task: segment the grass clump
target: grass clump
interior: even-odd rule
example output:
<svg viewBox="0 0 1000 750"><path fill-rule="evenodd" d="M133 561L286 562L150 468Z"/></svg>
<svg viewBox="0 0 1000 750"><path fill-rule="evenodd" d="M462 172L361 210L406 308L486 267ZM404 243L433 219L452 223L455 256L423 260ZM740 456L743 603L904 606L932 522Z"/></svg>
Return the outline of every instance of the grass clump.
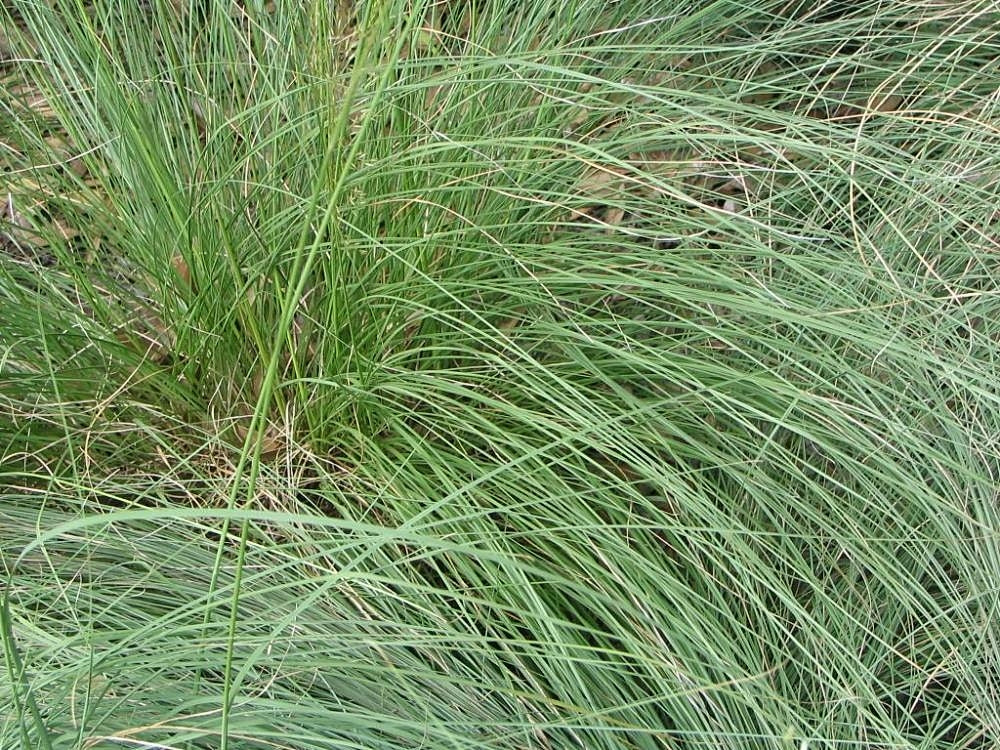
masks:
<svg viewBox="0 0 1000 750"><path fill-rule="evenodd" d="M66 2L4 6L3 161L8 183L0 264L0 428L4 569L0 745L32 747L283 748L988 748L997 742L997 616L998 389L996 15L989 2L572 2Z"/></svg>

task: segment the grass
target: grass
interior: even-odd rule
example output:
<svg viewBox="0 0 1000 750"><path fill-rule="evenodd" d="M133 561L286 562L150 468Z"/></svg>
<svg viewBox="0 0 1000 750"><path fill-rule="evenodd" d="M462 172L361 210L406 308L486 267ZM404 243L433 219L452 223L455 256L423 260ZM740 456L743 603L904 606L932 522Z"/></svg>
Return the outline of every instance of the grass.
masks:
<svg viewBox="0 0 1000 750"><path fill-rule="evenodd" d="M988 748L1000 741L1000 631L998 325L998 20L994 2L590 2L253 2L16 2L5 4L0 137L7 189L0 246L0 534L3 556L0 746L54 748L790 748Z"/></svg>

